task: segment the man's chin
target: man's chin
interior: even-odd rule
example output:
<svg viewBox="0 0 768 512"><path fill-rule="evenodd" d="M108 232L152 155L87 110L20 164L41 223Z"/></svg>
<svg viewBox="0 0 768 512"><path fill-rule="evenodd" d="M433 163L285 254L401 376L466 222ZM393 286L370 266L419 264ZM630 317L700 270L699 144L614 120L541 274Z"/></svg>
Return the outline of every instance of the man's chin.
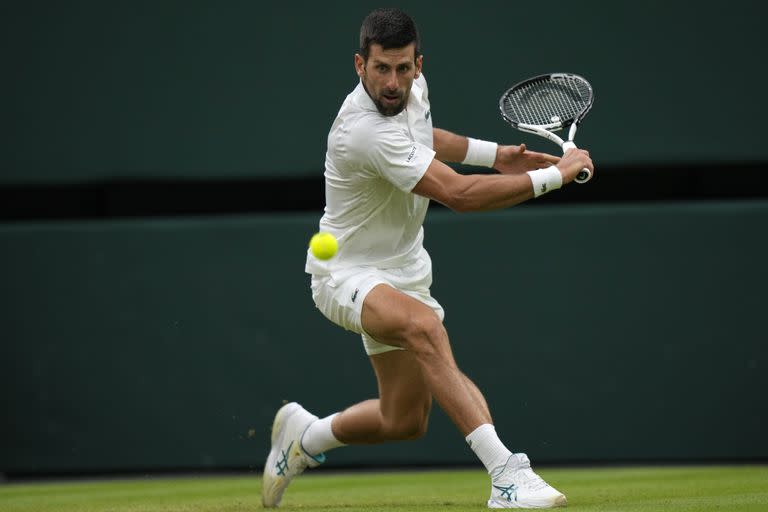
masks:
<svg viewBox="0 0 768 512"><path fill-rule="evenodd" d="M375 102L378 110L382 115L389 117L395 116L402 112L405 106L404 102L394 105L385 105L380 102Z"/></svg>

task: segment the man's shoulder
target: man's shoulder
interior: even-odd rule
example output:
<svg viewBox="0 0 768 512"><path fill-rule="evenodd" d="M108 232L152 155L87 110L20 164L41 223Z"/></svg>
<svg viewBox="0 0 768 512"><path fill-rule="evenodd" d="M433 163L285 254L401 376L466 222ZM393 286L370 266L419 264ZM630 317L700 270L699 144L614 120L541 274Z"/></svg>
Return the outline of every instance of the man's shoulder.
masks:
<svg viewBox="0 0 768 512"><path fill-rule="evenodd" d="M371 144L379 140L381 136L402 132L402 127L396 122L394 118L381 115L378 111L366 109L352 102L343 106L338 115L336 122L344 127L335 134L340 137L366 141Z"/></svg>
<svg viewBox="0 0 768 512"><path fill-rule="evenodd" d="M408 140L408 135L403 125L394 117L382 116L360 83L346 98L335 120L328 139L329 148L334 156L340 161L347 160L357 162L368 161L372 153L387 152L386 148L394 142L401 139Z"/></svg>

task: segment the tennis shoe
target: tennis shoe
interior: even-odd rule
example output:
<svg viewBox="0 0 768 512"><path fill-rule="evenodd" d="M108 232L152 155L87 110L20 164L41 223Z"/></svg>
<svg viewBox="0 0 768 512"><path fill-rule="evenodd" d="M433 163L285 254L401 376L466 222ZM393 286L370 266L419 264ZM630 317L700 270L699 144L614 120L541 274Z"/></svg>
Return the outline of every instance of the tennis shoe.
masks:
<svg viewBox="0 0 768 512"><path fill-rule="evenodd" d="M301 439L308 426L319 418L308 412L297 403L292 402L285 405L278 410L273 423L271 438L271 448L264 468L262 486L262 503L264 507L277 507L280 503L285 490L293 478L299 475L308 467L315 467L325 461L324 453L313 457L302 448Z"/></svg>
<svg viewBox="0 0 768 512"><path fill-rule="evenodd" d="M531 469L530 462L526 454L511 454L504 466L499 466L491 472L491 496L488 502L488 508L549 508L566 506L567 502L564 495L549 485Z"/></svg>

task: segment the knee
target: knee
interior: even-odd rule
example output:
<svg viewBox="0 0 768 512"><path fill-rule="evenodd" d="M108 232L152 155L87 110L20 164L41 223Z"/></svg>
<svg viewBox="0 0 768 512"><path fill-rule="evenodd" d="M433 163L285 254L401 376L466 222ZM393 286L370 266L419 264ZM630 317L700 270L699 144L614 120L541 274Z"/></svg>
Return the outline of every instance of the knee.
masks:
<svg viewBox="0 0 768 512"><path fill-rule="evenodd" d="M392 440L413 440L421 438L426 434L428 427L428 411L422 412L415 412L405 417L399 418L391 422L387 428L387 437Z"/></svg>
<svg viewBox="0 0 768 512"><path fill-rule="evenodd" d="M418 355L424 355L428 356L439 352L439 346L447 341L447 334L442 322L437 315L430 311L429 313L420 313L410 318L405 330L404 337L408 349Z"/></svg>

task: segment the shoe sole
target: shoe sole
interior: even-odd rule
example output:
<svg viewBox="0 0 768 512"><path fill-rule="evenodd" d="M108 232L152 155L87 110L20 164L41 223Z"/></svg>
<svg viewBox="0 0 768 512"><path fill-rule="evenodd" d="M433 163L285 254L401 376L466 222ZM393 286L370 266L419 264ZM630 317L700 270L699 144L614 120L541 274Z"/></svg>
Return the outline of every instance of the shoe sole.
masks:
<svg viewBox="0 0 768 512"><path fill-rule="evenodd" d="M278 475L271 476L269 468L274 467L276 459L278 455L279 448L282 443L281 435L283 431L283 427L288 418L302 407L297 403L291 402L281 407L278 411L272 424L271 439L271 448L264 468L262 482L262 503L263 507L268 508L277 507L281 501L283 489L278 491L285 477Z"/></svg>
<svg viewBox="0 0 768 512"><path fill-rule="evenodd" d="M567 500L565 495L561 494L553 500L555 501L551 505L539 506L522 506L522 504L516 502L511 504L512 506L504 506L510 503L505 502L503 503L499 503L497 507L495 502L489 499L487 506L489 508L495 509L506 508L531 509L543 509L552 508L567 507Z"/></svg>

